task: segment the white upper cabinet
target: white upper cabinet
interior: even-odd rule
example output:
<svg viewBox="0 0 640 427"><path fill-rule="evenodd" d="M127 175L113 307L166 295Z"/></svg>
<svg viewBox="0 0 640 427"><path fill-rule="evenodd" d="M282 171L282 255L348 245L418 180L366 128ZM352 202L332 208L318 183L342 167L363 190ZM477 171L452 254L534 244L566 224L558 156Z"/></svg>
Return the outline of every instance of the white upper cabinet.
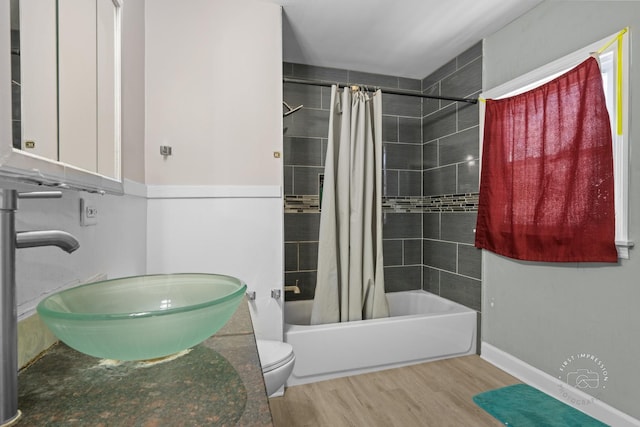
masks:
<svg viewBox="0 0 640 427"><path fill-rule="evenodd" d="M63 184L73 188L101 191L121 192L120 81L120 22L121 0L11 0L0 5L0 48L11 55L0 55L0 87L10 89L11 96L11 124L7 127L12 134L0 133L0 176L52 184ZM0 118L5 128L7 103L0 107Z"/></svg>

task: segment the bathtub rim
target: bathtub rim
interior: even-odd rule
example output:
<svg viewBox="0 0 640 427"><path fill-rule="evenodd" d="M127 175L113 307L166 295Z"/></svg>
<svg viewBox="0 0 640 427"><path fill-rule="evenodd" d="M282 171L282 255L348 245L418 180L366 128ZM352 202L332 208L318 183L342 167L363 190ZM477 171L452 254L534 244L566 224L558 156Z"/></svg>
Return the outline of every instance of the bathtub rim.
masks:
<svg viewBox="0 0 640 427"><path fill-rule="evenodd" d="M453 308L452 310L429 313L423 313L394 316L372 319L355 320L346 322L337 322L321 324L300 324L288 323L286 317L286 309L283 310L284 324L284 333L312 329L329 329L337 327L356 327L365 324L372 324L387 322L394 322L413 319L417 318L445 316L463 315L470 312L480 313L476 310L468 307L454 301L424 290L407 290L405 291L390 292L390 293L407 295L412 294L417 294L436 299L441 303ZM303 302L308 304L310 300L295 300L293 301L285 301L285 304L290 303Z"/></svg>

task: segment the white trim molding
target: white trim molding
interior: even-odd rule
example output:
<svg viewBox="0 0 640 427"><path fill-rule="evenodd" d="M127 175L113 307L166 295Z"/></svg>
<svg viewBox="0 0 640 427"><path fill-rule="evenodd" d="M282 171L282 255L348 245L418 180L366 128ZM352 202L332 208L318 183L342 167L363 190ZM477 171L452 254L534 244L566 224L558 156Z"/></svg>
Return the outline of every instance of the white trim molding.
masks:
<svg viewBox="0 0 640 427"><path fill-rule="evenodd" d="M601 421L612 426L621 427L640 427L640 421L601 401L588 394L583 392L548 374L507 353L484 341L481 344L481 358L504 371L512 375L527 384Z"/></svg>
<svg viewBox="0 0 640 427"><path fill-rule="evenodd" d="M281 186L277 185L249 185L245 186L235 185L214 185L208 186L192 185L147 185L147 197L150 199L167 199L190 198L282 198L282 192Z"/></svg>
<svg viewBox="0 0 640 427"><path fill-rule="evenodd" d="M132 196L136 197L147 198L147 187L145 184L135 181L127 179L123 179L123 184L124 194L128 196Z"/></svg>

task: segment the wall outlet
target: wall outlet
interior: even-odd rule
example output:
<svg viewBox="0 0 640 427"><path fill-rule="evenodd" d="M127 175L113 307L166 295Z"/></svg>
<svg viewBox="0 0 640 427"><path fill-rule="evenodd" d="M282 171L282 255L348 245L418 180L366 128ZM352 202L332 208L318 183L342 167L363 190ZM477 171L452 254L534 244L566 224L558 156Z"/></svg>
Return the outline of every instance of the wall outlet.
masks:
<svg viewBox="0 0 640 427"><path fill-rule="evenodd" d="M80 198L80 222L82 226L88 226L97 224L98 210L96 206L89 204L84 198Z"/></svg>

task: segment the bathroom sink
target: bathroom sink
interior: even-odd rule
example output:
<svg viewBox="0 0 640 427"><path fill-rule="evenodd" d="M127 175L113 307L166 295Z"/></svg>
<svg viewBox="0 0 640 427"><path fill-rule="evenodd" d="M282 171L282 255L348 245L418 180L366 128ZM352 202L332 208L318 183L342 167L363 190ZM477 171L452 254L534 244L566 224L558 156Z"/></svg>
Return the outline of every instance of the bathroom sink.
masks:
<svg viewBox="0 0 640 427"><path fill-rule="evenodd" d="M148 275L115 279L78 286L50 295L39 303L37 311L45 323L58 338L72 348L95 357L122 360L143 360L163 357L182 351L200 343L220 329L231 317L244 297L246 286L241 280L228 276L212 274L169 274L165 275Z"/></svg>

